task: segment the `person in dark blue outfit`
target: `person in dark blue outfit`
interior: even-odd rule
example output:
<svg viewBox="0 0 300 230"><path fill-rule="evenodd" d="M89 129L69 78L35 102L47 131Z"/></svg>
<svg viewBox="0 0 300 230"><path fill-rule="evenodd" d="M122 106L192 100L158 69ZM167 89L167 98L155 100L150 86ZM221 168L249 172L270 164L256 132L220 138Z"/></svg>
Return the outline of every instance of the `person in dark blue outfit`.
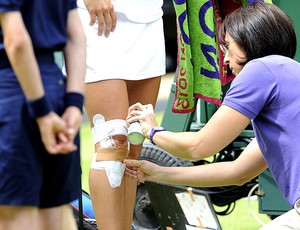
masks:
<svg viewBox="0 0 300 230"><path fill-rule="evenodd" d="M0 228L7 230L14 229L46 230L65 229L70 230L77 228L69 203L81 196L80 181L80 173L79 137L78 133L82 118L82 114L85 68L85 37L77 11L76 0L1 0L0 5L0 126ZM67 78L64 77L54 58L54 51L63 51L67 70Z"/></svg>

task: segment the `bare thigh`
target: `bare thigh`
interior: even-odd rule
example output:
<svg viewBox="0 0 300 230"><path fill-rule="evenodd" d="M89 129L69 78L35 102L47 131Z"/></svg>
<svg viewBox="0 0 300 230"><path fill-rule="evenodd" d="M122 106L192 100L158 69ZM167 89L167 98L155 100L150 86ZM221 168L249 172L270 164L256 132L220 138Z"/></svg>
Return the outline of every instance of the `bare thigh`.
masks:
<svg viewBox="0 0 300 230"><path fill-rule="evenodd" d="M128 105L128 97L127 93L126 82L122 80L107 80L103 81L100 81L86 84L85 89L85 107L86 111L90 124L91 124L93 116L98 113L104 116L106 120L117 119L125 119L127 115Z"/></svg>
<svg viewBox="0 0 300 230"><path fill-rule="evenodd" d="M151 104L155 107L157 100L160 85L161 81L161 77L154 77L156 78L152 78L138 81L127 81L127 89L128 93L129 105L131 105L137 102L139 102L143 104Z"/></svg>
<svg viewBox="0 0 300 230"><path fill-rule="evenodd" d="M50 208L39 209L39 217L41 221L41 228L39 229L48 230L77 230L77 226L71 206L68 204L66 204L61 206Z"/></svg>
<svg viewBox="0 0 300 230"><path fill-rule="evenodd" d="M34 206L0 206L0 230L55 230L76 230L77 226L75 220L72 210L69 204L58 206L59 207L40 209Z"/></svg>
<svg viewBox="0 0 300 230"><path fill-rule="evenodd" d="M38 208L36 207L30 206L26 207L22 206L0 206L0 229L3 230L25 230L29 229L36 230L40 230L38 214Z"/></svg>
<svg viewBox="0 0 300 230"><path fill-rule="evenodd" d="M103 115L107 120L116 119L124 119L127 117L128 107L136 102L140 102L144 104L152 103L155 106L157 98L160 85L161 77L157 77L148 79L136 81L112 80L107 80L90 83L86 84L85 91L85 107L90 124L93 116L98 113Z"/></svg>

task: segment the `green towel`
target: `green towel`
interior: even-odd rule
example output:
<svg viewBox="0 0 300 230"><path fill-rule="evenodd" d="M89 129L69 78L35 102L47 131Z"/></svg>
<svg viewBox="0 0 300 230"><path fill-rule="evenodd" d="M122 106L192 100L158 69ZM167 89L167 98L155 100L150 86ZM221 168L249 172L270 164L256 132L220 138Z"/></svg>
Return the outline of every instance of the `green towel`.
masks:
<svg viewBox="0 0 300 230"><path fill-rule="evenodd" d="M178 54L177 59L177 69L175 78L176 82L175 94L172 106L172 112L177 113L191 113L194 109L195 98L199 98L211 103L215 104L219 107L221 103L222 86L232 80L234 76L227 72L227 66L223 65L223 56L220 57L219 43L217 33L217 27L222 23L222 18L217 0L173 0L174 7L176 13ZM231 11L243 4L247 4L255 0L243 0L239 1L233 0L220 0L224 6L224 2L231 3L227 6L234 7L228 11ZM265 0L265 2L271 2L271 0Z"/></svg>
<svg viewBox="0 0 300 230"><path fill-rule="evenodd" d="M175 0L173 1L177 19L178 62L177 64L176 81L176 87L175 96L172 107L172 111L178 113L188 113L194 111L194 98L200 98L220 105L221 82L220 82L218 68L218 56L216 46L215 31L216 27L213 18L213 10L211 1L203 0L191 0L185 1Z"/></svg>

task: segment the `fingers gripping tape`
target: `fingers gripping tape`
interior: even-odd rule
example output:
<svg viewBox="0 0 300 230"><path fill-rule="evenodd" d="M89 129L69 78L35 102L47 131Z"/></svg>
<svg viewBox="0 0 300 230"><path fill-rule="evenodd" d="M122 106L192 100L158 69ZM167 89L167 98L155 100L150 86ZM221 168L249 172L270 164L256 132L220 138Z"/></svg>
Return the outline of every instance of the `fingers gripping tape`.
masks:
<svg viewBox="0 0 300 230"><path fill-rule="evenodd" d="M92 129L92 134L94 141L95 144L99 142L102 148L109 148L116 147L116 145L113 139L113 136L118 135L122 135L127 136L127 132L126 121L121 119L116 119L108 121L105 121L105 119L102 115L98 114L96 114L93 118L93 122L94 126Z"/></svg>

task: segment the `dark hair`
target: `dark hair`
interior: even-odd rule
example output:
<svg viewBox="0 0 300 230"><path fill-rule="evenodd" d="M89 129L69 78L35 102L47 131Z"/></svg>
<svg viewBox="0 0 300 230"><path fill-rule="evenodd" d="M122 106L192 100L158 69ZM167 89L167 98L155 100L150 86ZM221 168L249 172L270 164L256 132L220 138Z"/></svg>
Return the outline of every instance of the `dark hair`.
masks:
<svg viewBox="0 0 300 230"><path fill-rule="evenodd" d="M226 16L222 24L219 32L219 36L221 43L225 43L224 39L226 31L233 39L245 52L246 58L239 64L244 65L251 60L269 55L274 55L274 54L286 56L292 58L295 56L297 43L295 31L291 19L283 11L273 4L258 2L251 4L249 4L234 11L230 14Z"/></svg>

